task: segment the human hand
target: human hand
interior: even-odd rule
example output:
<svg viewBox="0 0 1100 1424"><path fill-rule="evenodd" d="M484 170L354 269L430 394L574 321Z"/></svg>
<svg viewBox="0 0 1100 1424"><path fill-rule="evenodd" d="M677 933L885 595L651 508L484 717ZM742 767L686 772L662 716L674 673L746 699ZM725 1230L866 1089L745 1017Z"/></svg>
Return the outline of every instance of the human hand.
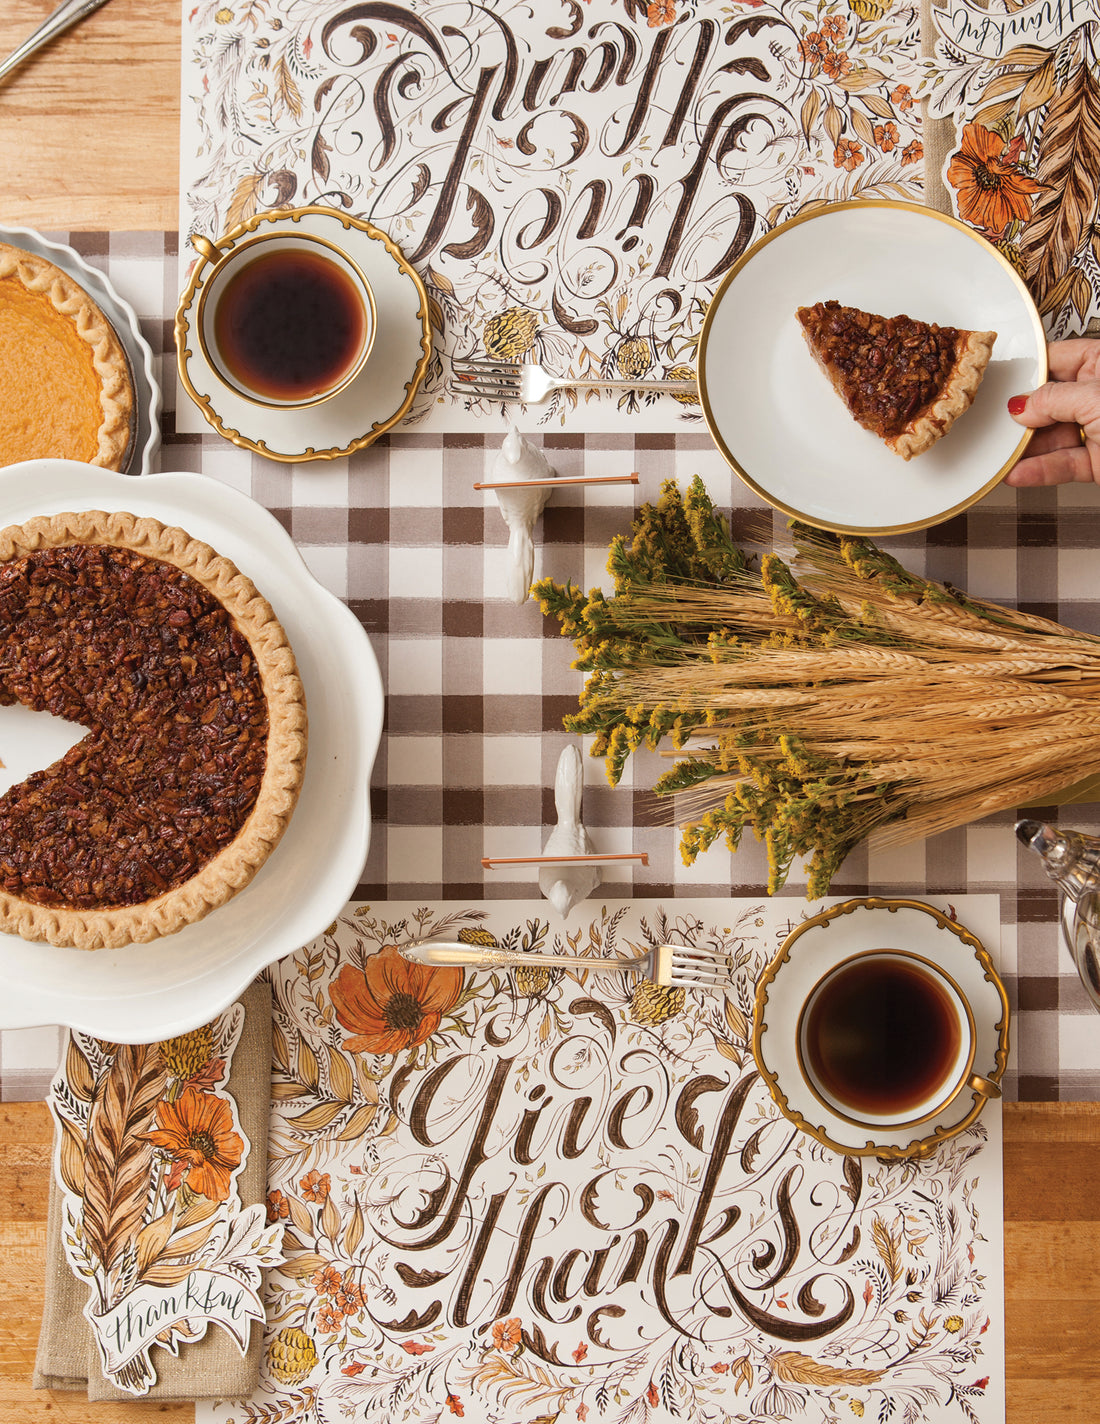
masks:
<svg viewBox="0 0 1100 1424"><path fill-rule="evenodd" d="M1013 396L1008 403L1009 414L1021 425L1037 430L1024 456L1006 476L1005 484L1018 487L1050 485L1073 481L1100 483L1100 339L1078 338L1050 344L1048 355L1051 380L1027 396Z"/></svg>

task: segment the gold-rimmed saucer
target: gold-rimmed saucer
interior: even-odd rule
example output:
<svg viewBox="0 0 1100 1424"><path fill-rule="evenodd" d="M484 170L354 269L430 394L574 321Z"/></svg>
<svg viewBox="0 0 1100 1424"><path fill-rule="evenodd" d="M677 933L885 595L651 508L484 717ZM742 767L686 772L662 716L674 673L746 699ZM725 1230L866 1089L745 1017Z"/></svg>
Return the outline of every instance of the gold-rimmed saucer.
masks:
<svg viewBox="0 0 1100 1424"><path fill-rule="evenodd" d="M1008 1063L1010 1013L1007 995L989 954L974 934L940 911L920 901L871 897L842 902L803 922L790 933L762 975L757 988L753 1041L754 1058L774 1100L785 1116L826 1147L850 1155L875 1155L889 1160L924 1155L974 1122L988 1101L979 1091L959 1093L942 1111L918 1124L894 1128L861 1126L832 1111L811 1089L801 1070L797 1050L797 1027L802 1008L814 985L834 967L855 954L874 949L899 949L921 955L950 975L970 1005L975 1020L974 1072L999 1085Z"/></svg>
<svg viewBox="0 0 1100 1424"><path fill-rule="evenodd" d="M232 443L278 461L291 462L339 458L367 446L407 416L431 360L431 330L427 292L420 278L391 238L368 222L328 208L309 206L257 215L218 239L219 244L260 231L301 231L322 238L342 250L362 270L374 294L378 327L371 353L359 375L335 397L312 407L275 409L257 406L216 379L194 331L198 296L211 263L206 255L197 260L182 296L174 325L180 380L208 423Z"/></svg>

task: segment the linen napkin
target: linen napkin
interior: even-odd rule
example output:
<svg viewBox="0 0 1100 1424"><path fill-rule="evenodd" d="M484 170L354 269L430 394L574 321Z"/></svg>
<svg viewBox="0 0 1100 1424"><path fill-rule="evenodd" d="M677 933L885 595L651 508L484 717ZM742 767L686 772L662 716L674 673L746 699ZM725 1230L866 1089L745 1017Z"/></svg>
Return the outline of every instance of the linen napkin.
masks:
<svg viewBox="0 0 1100 1424"><path fill-rule="evenodd" d="M54 1172L51 1177L47 1232L47 1259L45 1305L33 1377L35 1389L86 1390L89 1401L132 1400L135 1396L105 1379L97 1344L83 1312L89 1298L89 1284L76 1276L66 1255L62 1240L65 1195ZM271 1050L271 992L266 982L256 981L238 1000L244 1016L223 1089L235 1100L240 1134L245 1140L245 1159L234 1185L242 1208L265 1203ZM200 1339L183 1341L178 1354L154 1347L150 1358L157 1377L142 1397L162 1401L246 1397L257 1386L263 1330L255 1320L251 1321L245 1354L227 1332L211 1322Z"/></svg>
<svg viewBox="0 0 1100 1424"><path fill-rule="evenodd" d="M943 177L945 163L958 144L958 134L954 123L951 119L934 118L929 115L929 106L926 100L922 102L922 139L924 158L924 201L927 206L949 216L954 216L953 202ZM933 17L933 0L921 0L921 50L923 58L932 58L940 33Z"/></svg>

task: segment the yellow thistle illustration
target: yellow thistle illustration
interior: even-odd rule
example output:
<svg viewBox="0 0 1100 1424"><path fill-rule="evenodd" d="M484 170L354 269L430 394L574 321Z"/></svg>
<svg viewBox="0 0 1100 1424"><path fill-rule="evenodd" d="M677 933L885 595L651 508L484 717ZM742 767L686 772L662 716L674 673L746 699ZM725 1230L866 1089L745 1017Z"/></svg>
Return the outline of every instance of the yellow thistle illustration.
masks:
<svg viewBox="0 0 1100 1424"><path fill-rule="evenodd" d="M486 323L483 333L483 344L487 354L498 359L515 361L520 359L533 347L538 329L537 319L534 313L522 308L512 307L493 317Z"/></svg>
<svg viewBox="0 0 1100 1424"><path fill-rule="evenodd" d="M633 337L625 340L616 351L616 363L623 378L642 377L649 371L652 365L652 354L649 342L643 337Z"/></svg>
<svg viewBox="0 0 1100 1424"><path fill-rule="evenodd" d="M531 998L536 997L547 989L550 981L550 973L548 968L537 966L522 965L515 968L514 979L515 987L520 995Z"/></svg>
<svg viewBox="0 0 1100 1424"><path fill-rule="evenodd" d="M273 1375L281 1382L288 1385L295 1385L305 1379L318 1362L318 1356L312 1338L298 1327L286 1327L278 1332L268 1348L268 1365Z"/></svg>
<svg viewBox="0 0 1100 1424"><path fill-rule="evenodd" d="M496 937L488 930L478 927L465 927L459 930L457 938L461 943L488 948L495 948L499 945Z"/></svg>
<svg viewBox="0 0 1100 1424"><path fill-rule="evenodd" d="M994 245L997 251L1003 256L1022 279L1026 279L1028 275L1026 258L1020 249L1016 244L1005 239L1000 239Z"/></svg>
<svg viewBox="0 0 1100 1424"><path fill-rule="evenodd" d="M688 365L676 365L667 372L667 379L686 381L694 381L696 377L695 369ZM694 392L684 392L682 393L673 393L673 399L684 405L699 405L699 396Z"/></svg>
<svg viewBox="0 0 1100 1424"><path fill-rule="evenodd" d="M634 988L631 998L631 1014L635 1021L653 1026L675 1017L683 1010L686 999L686 991L682 988L663 986L643 980Z"/></svg>

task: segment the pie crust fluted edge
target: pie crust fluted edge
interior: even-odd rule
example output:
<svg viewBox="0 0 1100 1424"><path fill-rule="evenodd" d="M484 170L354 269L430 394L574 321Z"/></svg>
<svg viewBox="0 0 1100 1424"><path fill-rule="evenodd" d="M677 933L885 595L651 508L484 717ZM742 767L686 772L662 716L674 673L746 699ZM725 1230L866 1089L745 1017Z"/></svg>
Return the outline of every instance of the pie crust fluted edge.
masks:
<svg viewBox="0 0 1100 1424"><path fill-rule="evenodd" d="M943 390L933 403L896 437L884 443L906 460L923 453L945 435L957 417L965 412L972 403L989 363L997 333L989 331L966 331L959 334L966 339L960 342L955 361Z"/></svg>
<svg viewBox="0 0 1100 1424"><path fill-rule="evenodd" d="M201 919L230 899L250 882L284 835L298 799L304 777L308 743L308 720L304 691L292 649L270 604L231 561L180 528L124 512L91 511L38 517L0 531L0 565L42 549L77 544L124 547L182 569L220 601L252 648L266 699L269 723L264 773L254 807L233 841L184 884L140 905L108 910L79 910L35 905L0 890L0 931L56 945L82 949L116 948L161 938Z"/></svg>

